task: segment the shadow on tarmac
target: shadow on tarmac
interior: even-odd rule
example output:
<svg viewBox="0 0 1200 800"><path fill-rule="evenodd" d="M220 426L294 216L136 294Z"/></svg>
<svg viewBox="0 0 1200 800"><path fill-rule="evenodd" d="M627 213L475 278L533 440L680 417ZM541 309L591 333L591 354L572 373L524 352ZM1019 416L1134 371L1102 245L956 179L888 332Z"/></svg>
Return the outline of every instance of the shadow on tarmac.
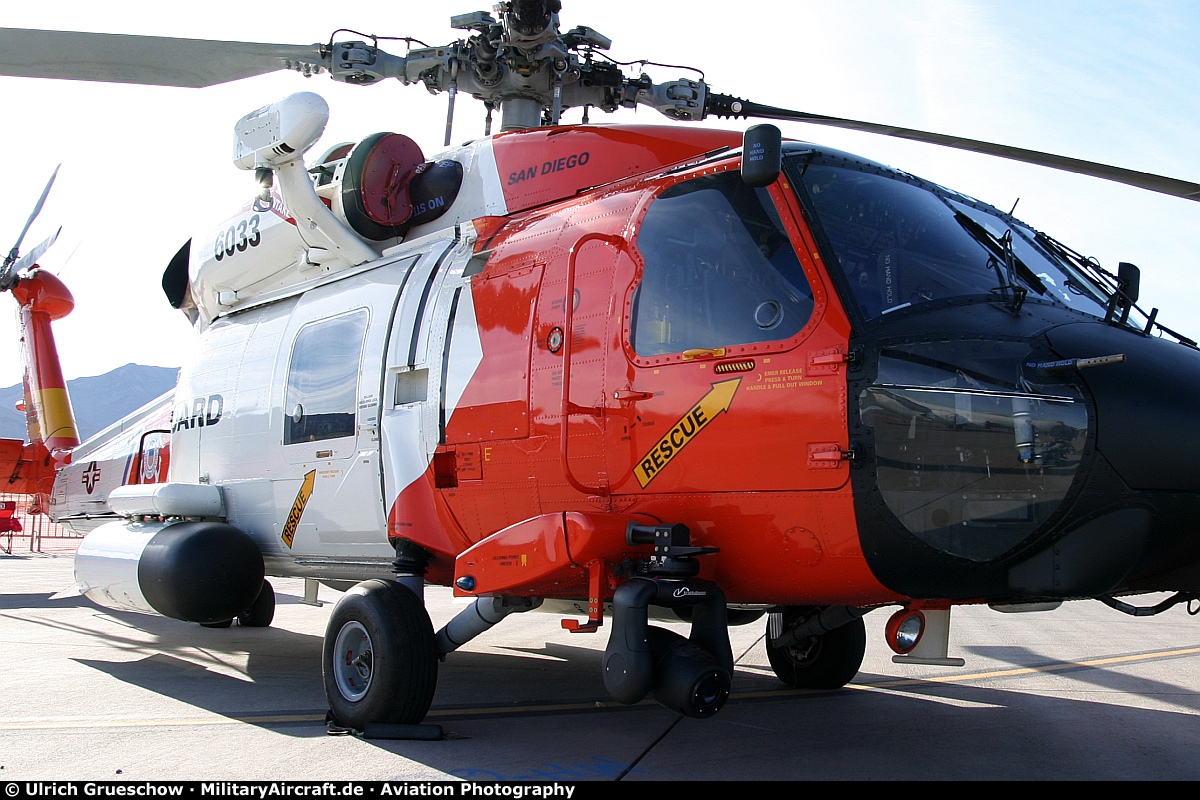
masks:
<svg viewBox="0 0 1200 800"><path fill-rule="evenodd" d="M485 780L809 780L833 779L926 780L934 779L1199 780L1200 694L1192 688L1195 656L1158 656L1149 663L1179 664L1177 670L1134 668L1064 662L1023 646L975 646L964 649L991 664L968 684L862 671L849 688L831 692L786 691L759 659L736 669L734 697L713 720L690 720L651 703L627 707L613 704L602 686L601 649L551 641L539 646L504 645L496 638L486 651L452 653L441 667L430 721L442 724L453 737L439 742L364 740L377 751L392 753L459 778ZM76 662L125 683L207 712L295 738L325 737L320 636L275 628L216 629L132 613L97 611L104 624L78 622L78 616L37 613L22 621L84 636L116 651L113 658L76 658ZM33 594L0 595L0 610L78 608L91 606L84 598ZM1112 653L1136 668L1137 653ZM1141 698L1141 707L1128 706L1131 697Z"/></svg>
<svg viewBox="0 0 1200 800"><path fill-rule="evenodd" d="M505 647L501 652L454 652L441 668L431 721L444 725L451 737L440 742L370 740L365 743L460 778L476 780L800 780L861 778L899 780L942 779L1198 779L1200 765L1191 755L1200 744L1200 726L1193 725L1200 698L1185 688L1129 673L1054 661L1023 647L977 648L978 652L1022 670L1033 667L1036 680L1062 680L1061 694L1040 694L1004 683L1029 677L999 675L983 686L860 673L850 688L829 692L786 691L760 668L738 668L734 698L713 720L690 720L652 704L625 707L612 704L602 686L599 650L547 642L544 647ZM254 714L324 714L320 674L321 638L272 629L211 630L164 621L155 631L161 653L133 662L79 661L113 677L199 708L297 737L324 736L324 726L316 722L254 722ZM249 656L245 676L232 676L176 655L175 650L240 653L256 645L269 653ZM1132 693L1176 708L1133 708L1112 703L1119 693Z"/></svg>
<svg viewBox="0 0 1200 800"><path fill-rule="evenodd" d="M0 610L39 609L55 609L79 607L96 607L80 595L73 595L55 599L54 594L38 593L26 593L24 594L0 594Z"/></svg>

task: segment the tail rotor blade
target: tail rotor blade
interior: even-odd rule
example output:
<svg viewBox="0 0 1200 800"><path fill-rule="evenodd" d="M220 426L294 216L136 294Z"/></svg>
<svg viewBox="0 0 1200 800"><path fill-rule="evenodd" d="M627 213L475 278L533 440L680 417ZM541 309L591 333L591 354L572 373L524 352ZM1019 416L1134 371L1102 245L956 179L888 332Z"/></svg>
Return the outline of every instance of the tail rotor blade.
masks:
<svg viewBox="0 0 1200 800"><path fill-rule="evenodd" d="M54 182L61 165L60 163L55 169L45 187L42 193L12 249L10 250L7 261L10 263L15 260L19 252L20 245L32 224L40 213L50 190ZM51 240L57 236L57 232Z"/></svg>
<svg viewBox="0 0 1200 800"><path fill-rule="evenodd" d="M15 275L19 274L26 269L36 264L43 254L54 244L62 229L60 227L52 235L32 249L13 263L9 269L10 273Z"/></svg>

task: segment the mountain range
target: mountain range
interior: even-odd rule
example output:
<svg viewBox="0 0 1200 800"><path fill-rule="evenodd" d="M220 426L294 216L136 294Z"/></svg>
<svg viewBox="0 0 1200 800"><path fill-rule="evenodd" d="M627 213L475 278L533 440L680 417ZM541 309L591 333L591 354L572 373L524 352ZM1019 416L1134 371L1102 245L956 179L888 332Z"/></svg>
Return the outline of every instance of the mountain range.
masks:
<svg viewBox="0 0 1200 800"><path fill-rule="evenodd" d="M105 427L173 388L177 380L179 369L139 365L130 363L102 375L78 378L66 381L81 440L85 440ZM27 431L24 414L14 408L23 396L22 386L18 384L0 390L0 438L27 439Z"/></svg>

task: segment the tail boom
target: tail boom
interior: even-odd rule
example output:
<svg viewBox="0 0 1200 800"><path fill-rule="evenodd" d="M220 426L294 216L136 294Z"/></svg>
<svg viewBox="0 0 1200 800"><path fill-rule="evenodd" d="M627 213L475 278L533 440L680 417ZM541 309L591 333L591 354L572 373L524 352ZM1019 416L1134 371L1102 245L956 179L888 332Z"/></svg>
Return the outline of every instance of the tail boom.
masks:
<svg viewBox="0 0 1200 800"><path fill-rule="evenodd" d="M31 444L42 443L47 451L57 459L64 458L80 441L50 322L66 316L74 307L73 297L65 285L55 276L42 270L35 270L17 282L12 291L19 304L26 369L26 402Z"/></svg>

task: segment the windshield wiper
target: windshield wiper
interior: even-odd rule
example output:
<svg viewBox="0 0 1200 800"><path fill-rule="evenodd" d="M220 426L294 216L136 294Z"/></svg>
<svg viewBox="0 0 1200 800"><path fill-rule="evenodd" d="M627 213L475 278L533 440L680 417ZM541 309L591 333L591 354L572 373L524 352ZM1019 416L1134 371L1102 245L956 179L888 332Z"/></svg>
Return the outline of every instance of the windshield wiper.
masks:
<svg viewBox="0 0 1200 800"><path fill-rule="evenodd" d="M1084 256L1046 234L1039 231L1034 231L1034 240L1054 256L1066 264L1073 266L1082 272L1085 277L1090 277L1102 296L1096 297L1094 292L1085 291L1087 287L1070 284L1069 288L1084 296L1089 297L1101 305L1108 305L1113 295L1119 293L1119 284L1117 289L1108 288L1108 282L1117 285L1117 276L1102 268L1095 260Z"/></svg>
<svg viewBox="0 0 1200 800"><path fill-rule="evenodd" d="M1200 348L1197 342L1157 322L1158 309L1154 307L1148 315L1126 294L1119 276L1115 275L1101 267L1095 260L1083 256L1069 247L1042 232L1035 232L1035 240L1057 257L1068 263L1076 265L1087 274L1093 276L1101 290L1108 292L1108 301L1102 304L1110 308L1116 303L1123 301L1128 303L1128 308L1136 308L1146 319L1146 324L1141 333L1149 335L1157 328L1187 347ZM1112 322L1110 310L1107 322L1136 329L1128 320L1128 309L1125 310L1125 318L1117 322Z"/></svg>
<svg viewBox="0 0 1200 800"><path fill-rule="evenodd" d="M1041 280L1014 252L1012 246L1012 231L1008 229L1002 237L996 237L982 225L962 212L955 211L955 217L962 227L995 255L1003 259L1007 270L1014 273L1040 296L1046 294L1047 289Z"/></svg>
<svg viewBox="0 0 1200 800"><path fill-rule="evenodd" d="M1003 259L1007 281L1001 281L1000 291L1009 296L1009 300L1014 312L1019 311L1027 294L1027 289L1017 285L1017 276L1027 286L1040 295L1045 295L1047 290L1043 282L1014 252L1012 246L1012 231L1008 229L1002 237L996 237L983 226L967 215L959 211L954 211L955 219L969 234L991 252L994 259Z"/></svg>

